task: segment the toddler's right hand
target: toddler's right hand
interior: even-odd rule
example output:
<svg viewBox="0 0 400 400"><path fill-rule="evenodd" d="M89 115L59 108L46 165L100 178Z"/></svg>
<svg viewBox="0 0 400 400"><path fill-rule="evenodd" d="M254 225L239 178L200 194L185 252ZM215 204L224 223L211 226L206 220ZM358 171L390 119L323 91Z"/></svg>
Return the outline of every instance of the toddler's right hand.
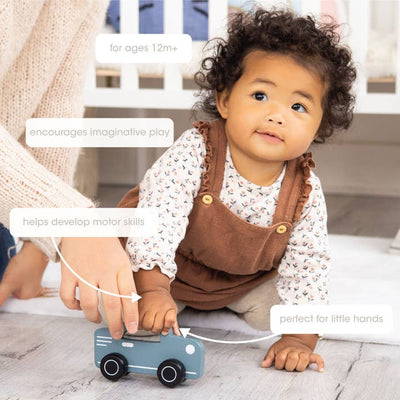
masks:
<svg viewBox="0 0 400 400"><path fill-rule="evenodd" d="M161 333L166 336L172 327L174 334L180 335L180 333L177 321L177 307L168 290L163 288L159 288L152 291L141 293L141 298L139 301L139 328L157 333Z"/></svg>
<svg viewBox="0 0 400 400"><path fill-rule="evenodd" d="M139 269L134 275L136 286L139 294L142 298L139 301L139 328L157 333L161 333L166 336L172 327L175 335L180 335L177 319L177 307L170 293L170 281L168 277L162 273L159 267L157 266L150 270Z"/></svg>

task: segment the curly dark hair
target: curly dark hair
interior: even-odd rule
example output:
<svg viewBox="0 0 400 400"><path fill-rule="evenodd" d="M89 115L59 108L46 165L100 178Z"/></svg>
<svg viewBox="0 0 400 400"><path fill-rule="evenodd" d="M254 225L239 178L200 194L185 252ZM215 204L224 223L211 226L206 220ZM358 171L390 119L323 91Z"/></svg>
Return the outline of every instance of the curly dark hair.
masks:
<svg viewBox="0 0 400 400"><path fill-rule="evenodd" d="M356 77L356 70L353 64L350 50L346 47L339 44L340 37L337 32L338 25L332 22L326 23L319 23L311 16L301 17L288 10L277 9L267 10L258 8L245 13L238 13L231 22L228 31L228 39L217 38L209 41L207 45L214 45L214 55L206 58L202 61L201 68L195 75L195 81L199 88L197 95L200 99L194 104L193 111L194 116L199 111L205 112L210 118L221 118L216 106L215 91L220 92L226 89L230 90L243 73L243 61L246 55L255 50L260 50L288 55L305 68L317 73L323 83L328 85L322 102L323 114L317 137L314 141L321 143L336 130L348 129L352 121L355 98L351 91L352 85Z"/></svg>

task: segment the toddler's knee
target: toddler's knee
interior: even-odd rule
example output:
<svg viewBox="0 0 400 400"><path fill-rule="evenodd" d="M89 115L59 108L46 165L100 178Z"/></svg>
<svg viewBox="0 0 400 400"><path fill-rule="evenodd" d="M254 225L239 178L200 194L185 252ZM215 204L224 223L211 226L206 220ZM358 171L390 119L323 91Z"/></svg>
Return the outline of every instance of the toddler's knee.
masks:
<svg viewBox="0 0 400 400"><path fill-rule="evenodd" d="M270 311L265 308L261 308L257 310L251 310L244 313L243 316L244 320L254 329L262 331L266 331L270 330Z"/></svg>

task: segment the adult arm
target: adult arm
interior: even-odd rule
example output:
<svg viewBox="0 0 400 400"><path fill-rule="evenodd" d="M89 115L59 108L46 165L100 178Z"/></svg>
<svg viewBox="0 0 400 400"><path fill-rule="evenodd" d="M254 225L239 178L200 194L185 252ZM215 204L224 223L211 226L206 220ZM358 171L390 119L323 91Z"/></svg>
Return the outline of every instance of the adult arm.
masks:
<svg viewBox="0 0 400 400"><path fill-rule="evenodd" d="M82 96L88 59L93 47L94 37L103 19L108 0L83 0L70 2L49 1L37 3L41 10L23 47L6 73L1 75L1 110L0 121L3 126L0 138L4 146L0 155L2 198L4 206L0 219L8 225L10 210L14 207L89 207L92 203L70 187L78 154L76 149L27 149L24 140L25 121L32 117L81 117L83 112ZM81 277L102 289L117 294L130 294L135 290L129 260L116 238L64 238L61 244L63 255ZM62 264L61 298L69 308L82 308L87 318L92 321L100 321L97 291L85 285ZM109 295L103 295L104 306L111 333L115 337L120 337L122 333L121 309L123 308L125 325L133 333L137 319L137 305L128 300ZM56 253L49 239L31 239L53 259ZM75 289L78 285L80 292L80 300L75 300ZM16 11L14 17L20 17ZM29 3L21 2L23 6Z"/></svg>
<svg viewBox="0 0 400 400"><path fill-rule="evenodd" d="M56 148L28 148L25 144L25 122L30 117L80 117L83 113L83 92L88 62L93 52L94 38L104 18L104 14L108 0L72 2L35 2L35 8L32 2L22 1L20 2L6 2L1 17L7 19L7 28L1 26L0 49L6 57L1 59L14 60L2 65L0 85L0 141L2 145L0 149L0 178L2 207L0 221L8 227L9 221L9 213L13 207L88 207L94 204L70 187L80 149ZM56 259L56 252L49 238L30 238L51 259ZM13 45L6 39L11 37L15 40ZM26 23L27 12L31 16Z"/></svg>

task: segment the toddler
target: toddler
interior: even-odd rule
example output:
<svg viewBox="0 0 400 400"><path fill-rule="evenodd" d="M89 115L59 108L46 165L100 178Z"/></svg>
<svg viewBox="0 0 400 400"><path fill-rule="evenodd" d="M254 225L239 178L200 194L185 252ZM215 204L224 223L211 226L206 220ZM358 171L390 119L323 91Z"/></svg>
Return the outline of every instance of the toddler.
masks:
<svg viewBox="0 0 400 400"><path fill-rule="evenodd" d="M348 128L351 123L354 99L350 91L356 75L349 50L341 45L333 24L317 25L312 17L297 17L291 11L258 9L235 16L230 25L227 40L215 39L215 55L204 59L195 79L200 88L200 99L194 109L205 113L211 121L194 123L194 128L186 131L147 172L141 184L129 192L120 203L119 207L156 207L159 211L159 230L156 236L142 239L130 238L124 244L132 262L136 287L142 298L139 302L139 328L165 334L172 328L178 335L177 314L187 305L200 310L214 310L226 307L238 314L252 327L261 330L269 330L269 310L273 304L326 304L328 300L327 278L330 262L327 239L325 202L319 179L311 171L315 164L307 150L312 142L324 142L335 130ZM269 367L274 363L277 369L302 371L311 363L316 363L320 372L325 365L318 354L313 353L318 337L313 334L286 334L270 348L260 366Z"/></svg>

